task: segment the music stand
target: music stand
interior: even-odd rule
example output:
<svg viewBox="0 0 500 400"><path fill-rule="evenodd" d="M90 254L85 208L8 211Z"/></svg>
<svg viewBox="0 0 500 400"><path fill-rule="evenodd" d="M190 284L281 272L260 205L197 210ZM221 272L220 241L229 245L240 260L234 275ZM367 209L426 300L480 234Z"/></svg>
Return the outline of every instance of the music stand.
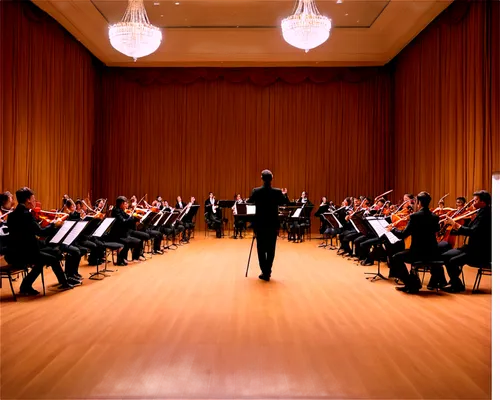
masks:
<svg viewBox="0 0 500 400"><path fill-rule="evenodd" d="M324 213L322 215L327 223L331 228L336 230L340 230L343 226L341 223L333 213ZM330 250L335 250L335 246L333 246L333 237L330 237ZM327 239L326 237L324 246L326 249L327 245Z"/></svg>
<svg viewBox="0 0 500 400"><path fill-rule="evenodd" d="M109 217L102 220L102 222L92 234L91 237L101 238L107 233L108 233L111 227L115 220L113 217ZM93 279L96 276L100 276L107 277L106 272L115 272L115 270L110 270L107 268L108 264L108 258L106 254L104 269L99 271L99 264L96 265L96 269L97 269L95 273L91 273L89 279Z"/></svg>
<svg viewBox="0 0 500 400"><path fill-rule="evenodd" d="M241 204L246 207L245 208L245 214L239 214L242 216L246 216L250 218L254 217L256 214L256 206L253 204ZM245 276L246 277L248 276L248 272L251 259L251 256L254 244L256 237L255 231L253 231L252 243L251 244L248 260L247 265Z"/></svg>
<svg viewBox="0 0 500 400"><path fill-rule="evenodd" d="M167 244L166 249L171 249L172 246L175 246L174 251L178 246L175 242L176 231L175 228L175 224L178 219L180 215L180 213L175 211L173 211L168 214L168 219L167 217L164 223L164 226L168 227L169 225L172 229L172 243L169 245ZM167 238L167 242L168 244L168 236Z"/></svg>
<svg viewBox="0 0 500 400"><path fill-rule="evenodd" d="M370 230L379 238L385 237L393 244L400 240L393 233L386 230L386 228L389 224L384 217L374 217L370 216L365 219ZM373 283L377 278L387 280L387 278L381 274L380 267L380 258L378 258L377 265L377 272L365 272L364 275L373 275L373 277L366 277L366 279L370 279ZM380 243L375 246L380 247L381 245Z"/></svg>

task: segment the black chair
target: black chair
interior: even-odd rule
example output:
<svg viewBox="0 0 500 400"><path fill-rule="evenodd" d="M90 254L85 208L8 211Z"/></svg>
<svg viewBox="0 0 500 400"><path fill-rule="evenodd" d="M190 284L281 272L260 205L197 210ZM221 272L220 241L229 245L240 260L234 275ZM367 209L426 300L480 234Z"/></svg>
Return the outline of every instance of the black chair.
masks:
<svg viewBox="0 0 500 400"><path fill-rule="evenodd" d="M477 272L476 277L472 291L472 293L478 293L481 280L481 279L483 275L490 276L492 275L492 269L491 262L487 263L481 264L469 264L470 267L477 268Z"/></svg>
<svg viewBox="0 0 500 400"><path fill-rule="evenodd" d="M412 271L418 276L421 276L418 274L422 273L422 277L421 279L422 285L424 284L425 276L428 271L430 273L432 268L435 267L441 267L441 269L444 265L444 261L416 261L411 264ZM439 287L437 287L436 290L439 291Z"/></svg>
<svg viewBox="0 0 500 400"><path fill-rule="evenodd" d="M24 277L25 276L27 272L27 268L20 267L16 267L8 264L0 266L0 277L1 279L6 278L10 279L9 280L10 287L13 295L14 301L18 301L14 290L13 283L14 279L12 277L20 274ZM45 287L44 283L43 281L44 294L45 294ZM43 280L44 282L43 275L42 276L42 282Z"/></svg>

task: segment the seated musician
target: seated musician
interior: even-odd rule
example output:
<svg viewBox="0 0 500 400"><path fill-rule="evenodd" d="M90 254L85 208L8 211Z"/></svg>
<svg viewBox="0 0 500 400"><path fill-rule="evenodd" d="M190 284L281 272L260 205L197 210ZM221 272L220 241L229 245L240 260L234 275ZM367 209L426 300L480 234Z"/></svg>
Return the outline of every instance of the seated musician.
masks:
<svg viewBox="0 0 500 400"><path fill-rule="evenodd" d="M136 218L134 226L130 229L129 234L131 237L138 238L141 242L141 247L140 252L139 261L145 261L146 259L144 256L144 242L148 241L152 236L144 230L144 227L140 226L138 230L138 223L144 213L139 213L137 199L135 195L130 198L130 202L128 204L128 212ZM159 236L162 234L158 232ZM161 244L161 238L160 241Z"/></svg>
<svg viewBox="0 0 500 400"><path fill-rule="evenodd" d="M359 237L354 240L354 250L357 256L361 262L359 263L364 266L369 266L374 264L374 260L372 255L370 252L371 248L382 243L382 239L377 237L374 233L370 231L367 235ZM368 210L368 214L373 215L377 215L381 213L383 209L387 202L384 197L377 200L375 205Z"/></svg>
<svg viewBox="0 0 500 400"><path fill-rule="evenodd" d="M111 215L115 220L108 236L110 240L124 244L123 249L119 252L116 265L123 266L128 264L127 259L128 251L132 248L132 261L140 261L141 251L143 247L143 242L139 239L130 235L131 231L135 230L136 222L136 218L132 215L128 215L125 210L128 208L128 202L127 198L123 196L119 196L116 200L116 204L112 211Z"/></svg>
<svg viewBox="0 0 500 400"><path fill-rule="evenodd" d="M454 293L466 290L460 279L460 272L465 264L474 265L491 264L492 256L492 223L491 194L484 190L474 192L473 205L477 211L474 219L468 226L464 226L455 221L448 215L445 221L453 227L452 234L468 236L468 243L458 249L452 249L442 254L450 280L450 284L446 286L443 290Z"/></svg>
<svg viewBox="0 0 500 400"><path fill-rule="evenodd" d="M319 218L321 222L320 229L320 234L324 234L329 225L322 215L327 212L328 212L329 208L329 204L326 196L321 197L321 201L318 209L314 215L315 217Z"/></svg>
<svg viewBox="0 0 500 400"><path fill-rule="evenodd" d="M235 203L232 208L234 216L234 239L237 239L239 233L240 238L243 238L243 230L246 230L246 221L244 216L239 216L235 214L237 214L237 210L236 205L238 204L242 204L243 202L243 198L242 200L241 194L238 193L235 197Z"/></svg>
<svg viewBox="0 0 500 400"><path fill-rule="evenodd" d="M75 201L76 210L79 214L82 219L86 216L85 208L86 208L81 200L77 199L76 203Z"/></svg>
<svg viewBox="0 0 500 400"><path fill-rule="evenodd" d="M196 205L196 200L194 196L191 196L190 201L189 203L185 204L185 205L188 209L182 221L185 228L185 229L182 233L182 239L183 241L188 243L191 237L193 231L195 227L193 220L195 214L191 208L191 206Z"/></svg>
<svg viewBox="0 0 500 400"><path fill-rule="evenodd" d="M309 220L311 209L306 207L312 206L312 204L309 200L307 191L303 191L300 198L295 201L296 205L301 206L305 208L301 213L301 218L297 220L292 221L289 226L289 234L288 241L302 241L304 232L310 225L310 220Z"/></svg>
<svg viewBox="0 0 500 400"><path fill-rule="evenodd" d="M416 207L418 211L410 215L408 224L403 231L393 228L392 224L387 226L387 230L391 232L400 239L404 239L411 236L411 244L410 249L404 250L395 254L392 258L391 274L403 282L405 286L396 288L397 290L409 293L417 293L421 287L421 283L417 274L409 273L405 263L410 263L418 261L432 261L441 259L439 253L436 234L439 230L439 217L431 212L429 209L431 198L430 194L426 192L420 192L417 197L417 203ZM431 269L431 277L428 287L430 289L443 285L445 281L444 273L442 267L440 266Z"/></svg>
<svg viewBox="0 0 500 400"><path fill-rule="evenodd" d="M341 244L339 250L338 254L341 255L349 253L350 249L346 247L347 243L344 240L345 236L353 233L355 230L350 222L350 216L356 209L360 207L361 203L360 198L349 197L349 205L344 209L346 212L345 218L342 222L343 226L342 232L340 232L338 238Z"/></svg>
<svg viewBox="0 0 500 400"><path fill-rule="evenodd" d="M183 203L182 198L181 196L177 196L175 207L175 209L182 210L186 205L187 204Z"/></svg>
<svg viewBox="0 0 500 400"><path fill-rule="evenodd" d="M217 202L213 192L209 192L209 198L205 202L205 218L208 225L209 229L212 229L216 231L216 237L221 239L222 235L221 230L222 220L219 214L219 210Z"/></svg>
<svg viewBox="0 0 500 400"><path fill-rule="evenodd" d="M354 244L351 248L351 242L354 243L354 240L358 238L365 236L359 232L355 229L351 229L348 233L341 235L341 248L345 251L342 253L350 256L354 255ZM355 206L357 203L358 205L350 215L346 216L346 222L350 221L354 212L362 214L362 210L368 210L371 205L371 199L366 197L360 196L360 198L355 200ZM347 224L352 226L351 222Z"/></svg>
<svg viewBox="0 0 500 400"><path fill-rule="evenodd" d="M441 253L443 253L453 248L453 243L449 243L448 241L443 240L438 243ZM457 197L456 200L456 207L455 212L459 212L465 207L466 203L467 202L465 197ZM467 226L469 222L469 220L464 220L464 225ZM442 223L446 221L446 219L440 221L440 223ZM440 217L443 218L444 216Z"/></svg>
<svg viewBox="0 0 500 400"><path fill-rule="evenodd" d="M33 191L27 187L23 187L16 192L16 197L18 204L15 210L10 214L8 219L9 237L6 255L6 261L12 265L21 267L32 266L31 270L23 280L20 287L20 293L27 295L37 295L39 292L32 288L32 285L42 271L44 265L50 265L54 272L58 280L61 289L70 289L74 286L69 284L62 269L58 259L50 254L40 250L39 243L37 236L45 236L53 232L55 228L61 226L62 222L58 220L51 224L45 228L41 228L30 211L31 209L35 208L36 200Z"/></svg>
<svg viewBox="0 0 500 400"><path fill-rule="evenodd" d="M13 210L13 198L12 194L8 191L0 194L0 255L6 254L5 253L7 245L7 239L8 231L7 222L8 216Z"/></svg>

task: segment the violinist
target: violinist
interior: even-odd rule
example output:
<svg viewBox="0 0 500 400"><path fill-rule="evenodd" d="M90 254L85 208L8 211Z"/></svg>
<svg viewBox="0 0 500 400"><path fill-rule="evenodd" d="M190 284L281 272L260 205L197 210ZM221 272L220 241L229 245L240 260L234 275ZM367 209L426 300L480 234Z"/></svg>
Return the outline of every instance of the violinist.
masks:
<svg viewBox="0 0 500 400"><path fill-rule="evenodd" d="M353 245L352 249L350 243L355 241L354 240L363 236L363 234L359 233L356 229L352 229L346 233L341 235L341 247L344 251L343 254L348 254L346 255L353 256L354 247ZM354 213L360 213L369 209L371 205L371 199L361 196L360 199L355 199L355 205L358 204L354 210L355 211L346 217L346 221L350 221ZM352 222L348 224L352 226Z"/></svg>
<svg viewBox="0 0 500 400"><path fill-rule="evenodd" d="M382 243L382 239L378 237L370 231L367 235L359 237L354 240L354 250L360 261L360 264L364 266L369 266L374 264L374 260L370 255L370 251L371 247ZM388 202L383 197L378 199L374 206L369 209L368 212L370 214L378 214L383 212L383 209Z"/></svg>
<svg viewBox="0 0 500 400"><path fill-rule="evenodd" d="M151 235L145 231L143 226L139 226L140 229L138 229L138 223L141 218L147 210L138 209L138 203L137 199L135 195L133 195L130 200L130 203L128 203L128 210L125 212L129 215L131 215L135 218L134 223L131 227L129 233L130 236L138 239L141 241L140 254L138 260L141 261L145 261L146 259L144 256L144 242L148 241L151 237ZM161 232L155 231L154 235L161 235ZM158 250L158 254L163 253L159 250L159 246L155 246ZM153 253L157 253L154 249ZM160 241L161 244L161 238Z"/></svg>
<svg viewBox="0 0 500 400"><path fill-rule="evenodd" d="M119 196L116 200L116 204L112 211L111 215L115 220L111 228L109 235L110 241L116 241L125 245L123 248L118 254L117 261L117 265L124 266L128 264L127 260L128 251L132 248L132 257L133 261L139 261L142 247L142 242L140 239L130 236L130 231L135 229L136 220L133 215L128 215L125 211L128 206L128 202L127 198L123 196Z"/></svg>
<svg viewBox="0 0 500 400"><path fill-rule="evenodd" d="M185 207L185 203L183 203L182 198L181 196L177 196L177 201L175 207L175 209L181 210Z"/></svg>
<svg viewBox="0 0 500 400"><path fill-rule="evenodd" d="M450 210L454 212L454 214L458 214L462 211L466 204L466 198L464 197L457 197L456 200L456 209L452 209ZM442 253L449 250L453 247L452 244L445 240L443 240L438 243L441 253ZM466 227L469 222L469 220L463 220ZM443 219L444 215L443 215L440 222L445 222L447 218Z"/></svg>
<svg viewBox="0 0 500 400"><path fill-rule="evenodd" d="M61 226L62 222L57 220L45 228L41 228L30 211L35 208L36 200L33 191L27 187L23 187L16 192L18 206L8 217L9 239L6 254L6 261L13 265L21 267L32 266L31 270L24 279L20 287L20 293L27 295L36 295L40 293L31 287L45 265L50 265L54 272L59 282L61 289L70 289L74 286L69 284L57 258L50 254L41 250L37 236L45 236L54 232L55 228Z"/></svg>
<svg viewBox="0 0 500 400"><path fill-rule="evenodd" d="M85 218L86 214L85 209L85 207L80 199L76 199L78 200L75 203L76 208L75 211L79 214L81 219Z"/></svg>
<svg viewBox="0 0 500 400"><path fill-rule="evenodd" d="M476 213L474 220L470 223L468 227L461 225L449 216L446 217L446 223L452 226L452 234L468 236L468 243L460 248L450 250L442 254L450 280L450 284L446 286L443 290L454 293L466 290L460 279L460 272L465 264L470 264L475 265L487 263L491 263L492 257L492 223L491 194L484 190L474 192L473 203Z"/></svg>
<svg viewBox="0 0 500 400"><path fill-rule="evenodd" d="M8 191L0 194L0 254L4 254L6 250L7 246L7 241L8 229L7 222L8 216L13 210L13 198L12 194Z"/></svg>
<svg viewBox="0 0 500 400"><path fill-rule="evenodd" d="M216 231L216 237L221 239L222 235L221 230L222 220L220 217L219 212L220 210L216 199L213 192L209 192L209 196L206 200L204 206L205 204L205 217L208 227Z"/></svg>
<svg viewBox="0 0 500 400"><path fill-rule="evenodd" d="M409 274L408 270L404 263L411 263L417 261L425 261L440 260L438 245L436 238L436 234L439 230L439 217L431 212L429 208L431 197L429 193L425 192L420 192L417 197L417 203L416 207L419 211L410 215L408 223L404 230L395 229L392 225L387 225L387 230L392 232L396 236L401 239L411 236L411 248L397 253L392 257L391 274L402 281L405 286L395 288L406 293L417 293L421 287L421 283L417 274ZM429 289L444 285L445 281L444 273L442 267L431 268L431 277L428 287Z"/></svg>
<svg viewBox="0 0 500 400"><path fill-rule="evenodd" d="M183 242L188 243L195 226L193 220L195 213L192 212L191 207L197 205L196 200L194 196L191 196L190 200L191 201L184 206L188 208L185 215L182 220L183 226L184 224L185 229L182 233L182 238Z"/></svg>
<svg viewBox="0 0 500 400"><path fill-rule="evenodd" d="M314 216L320 219L321 223L320 230L320 234L324 234L329 225L328 223L323 216L323 214L329 211L329 207L330 207L326 196L322 196L320 204L319 207Z"/></svg>

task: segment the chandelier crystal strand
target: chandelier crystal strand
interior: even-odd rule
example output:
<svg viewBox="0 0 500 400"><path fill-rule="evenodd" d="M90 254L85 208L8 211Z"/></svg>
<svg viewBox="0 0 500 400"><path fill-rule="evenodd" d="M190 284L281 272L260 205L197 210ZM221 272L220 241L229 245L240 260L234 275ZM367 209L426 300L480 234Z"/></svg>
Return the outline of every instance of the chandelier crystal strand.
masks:
<svg viewBox="0 0 500 400"><path fill-rule="evenodd" d="M150 24L143 2L143 0L128 0L128 5L125 13L120 23L109 26L109 37L111 45L118 51L128 56L133 58L135 62L138 58L146 56L156 51L160 45L162 39L162 35L160 29Z"/></svg>
<svg viewBox="0 0 500 400"><path fill-rule="evenodd" d="M293 15L283 19L281 24L283 37L286 42L295 47L303 50L307 53L309 50L319 46L328 40L331 28L331 20L327 17L321 15L318 10L314 0L298 0L298 4Z"/></svg>

